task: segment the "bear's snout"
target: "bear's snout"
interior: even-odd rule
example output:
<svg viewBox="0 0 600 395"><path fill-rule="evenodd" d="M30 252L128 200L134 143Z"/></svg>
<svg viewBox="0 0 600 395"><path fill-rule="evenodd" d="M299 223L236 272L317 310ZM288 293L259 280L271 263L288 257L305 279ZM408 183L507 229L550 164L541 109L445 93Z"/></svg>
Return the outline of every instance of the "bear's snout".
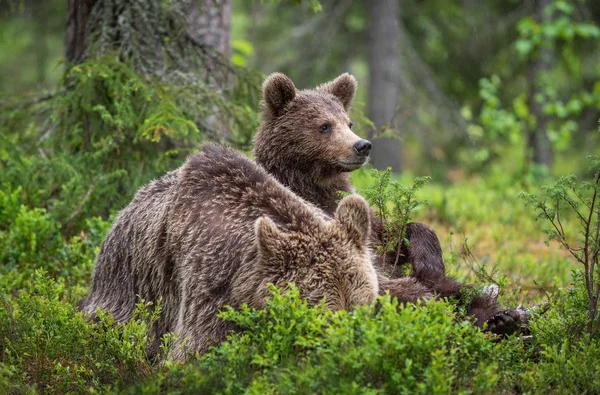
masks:
<svg viewBox="0 0 600 395"><path fill-rule="evenodd" d="M369 155L372 146L371 143L367 140L361 139L363 140L360 140L354 144L354 150L359 157L365 157Z"/></svg>

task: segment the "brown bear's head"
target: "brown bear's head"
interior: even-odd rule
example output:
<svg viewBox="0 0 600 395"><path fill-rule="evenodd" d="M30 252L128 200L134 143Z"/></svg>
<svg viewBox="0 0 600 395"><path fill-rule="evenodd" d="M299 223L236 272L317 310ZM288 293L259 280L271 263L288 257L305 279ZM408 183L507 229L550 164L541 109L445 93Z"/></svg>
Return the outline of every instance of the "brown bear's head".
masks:
<svg viewBox="0 0 600 395"><path fill-rule="evenodd" d="M323 297L327 306L333 310L350 309L354 306L368 304L375 300L378 290L377 276L371 260L371 252L367 245L367 239L370 228L369 208L364 199L356 194L342 199L332 220L316 222L297 232L282 232L269 217L262 217L257 220L255 230L259 253L258 268L264 285L270 282L281 288L286 288L291 281L296 284L302 297L312 304L317 304Z"/></svg>
<svg viewBox="0 0 600 395"><path fill-rule="evenodd" d="M323 180L340 173L353 171L367 162L371 146L367 140L362 139L352 132L352 125L348 113L357 85L356 79L350 74L343 74L332 81L310 90L297 90L291 80L282 73L274 73L267 78L263 86L263 122L255 139L254 152L257 161L272 174L286 173L290 169L312 175L316 178Z"/></svg>

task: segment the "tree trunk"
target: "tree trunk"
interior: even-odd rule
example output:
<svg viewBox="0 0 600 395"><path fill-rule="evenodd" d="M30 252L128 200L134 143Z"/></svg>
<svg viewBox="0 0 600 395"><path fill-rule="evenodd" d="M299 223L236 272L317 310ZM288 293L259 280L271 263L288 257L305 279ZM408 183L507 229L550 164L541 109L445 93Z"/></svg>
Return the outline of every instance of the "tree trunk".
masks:
<svg viewBox="0 0 600 395"><path fill-rule="evenodd" d="M46 38L47 38L48 21L47 14L47 5L44 1L30 1L28 4L31 10L32 17L35 22L34 40L33 47L36 59L36 82L39 84L44 84L46 77L46 67L47 65L49 52Z"/></svg>
<svg viewBox="0 0 600 395"><path fill-rule="evenodd" d="M368 49L369 79L368 102L368 116L373 122L377 130L390 124L396 112L399 95L397 72L400 66L399 61L399 42L400 30L398 16L399 9L398 0L368 0L367 5L369 10L368 17L369 24L368 33ZM401 146L399 138L384 137L376 138L376 130L372 130L370 134L373 143L372 160L373 166L381 170L390 167L397 173L401 170Z"/></svg>
<svg viewBox="0 0 600 395"><path fill-rule="evenodd" d="M66 54L66 59L69 63L74 64L79 63L83 58L86 50L87 28L88 19L92 9L98 0L68 0L65 40Z"/></svg>
<svg viewBox="0 0 600 395"><path fill-rule="evenodd" d="M188 12L186 16L186 21L192 36L200 42L211 46L217 49L228 58L231 56L230 37L231 23L231 0L188 0Z"/></svg>
<svg viewBox="0 0 600 395"><path fill-rule="evenodd" d="M543 94L543 81L547 76L548 71L551 70L555 55L553 48L545 43L543 41L537 57L530 60L528 67L528 76L530 89L528 98L530 110L536 121L534 126L528 130L527 143L527 154L526 163L532 162L539 165L544 165L551 169L553 161L552 148L547 132L549 117L543 114L543 102L540 102L536 99ZM536 17L539 24L548 20L553 16L544 14L544 10L551 2L551 0L536 0Z"/></svg>
<svg viewBox="0 0 600 395"><path fill-rule="evenodd" d="M231 54L230 38L231 24L231 0L188 0L187 7L186 23L190 34L194 39L203 44L211 46L223 54L226 58L230 58ZM206 118L206 124L211 128L218 141L222 143L226 142L231 136L230 128L225 121L216 115L213 115ZM226 74L221 82L225 86L231 85L230 75ZM213 64L208 59L204 62L208 70L216 68L218 64ZM220 88L215 86L215 90Z"/></svg>

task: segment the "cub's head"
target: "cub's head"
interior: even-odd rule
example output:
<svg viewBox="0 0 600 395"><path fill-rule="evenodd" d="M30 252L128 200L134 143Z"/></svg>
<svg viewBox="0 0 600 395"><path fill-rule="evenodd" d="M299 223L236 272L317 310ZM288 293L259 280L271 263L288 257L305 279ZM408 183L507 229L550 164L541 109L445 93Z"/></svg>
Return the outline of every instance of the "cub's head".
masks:
<svg viewBox="0 0 600 395"><path fill-rule="evenodd" d="M357 169L367 162L371 147L371 143L359 137L352 132L352 123L348 114L357 86L356 78L349 74L343 74L332 81L310 90L297 90L291 80L282 73L274 73L267 78L263 86L263 122L255 139L254 152L257 162L273 174L290 169L312 174L321 178Z"/></svg>
<svg viewBox="0 0 600 395"><path fill-rule="evenodd" d="M324 298L327 306L333 310L350 309L356 305L368 304L375 300L378 290L377 276L371 260L371 253L367 245L367 241L370 230L370 221L368 204L360 197L356 195L344 198L340 203L333 219L314 224L303 231L295 232L282 232L267 216L257 220L255 230L259 253L258 269L265 284L270 282L283 289L291 282L296 284L302 297L314 305Z"/></svg>

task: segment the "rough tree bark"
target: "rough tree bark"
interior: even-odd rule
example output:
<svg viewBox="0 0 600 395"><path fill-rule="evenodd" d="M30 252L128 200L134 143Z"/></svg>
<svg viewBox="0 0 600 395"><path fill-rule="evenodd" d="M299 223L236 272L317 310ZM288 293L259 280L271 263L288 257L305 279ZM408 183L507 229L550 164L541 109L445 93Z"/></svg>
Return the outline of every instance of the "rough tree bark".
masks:
<svg viewBox="0 0 600 395"><path fill-rule="evenodd" d="M231 0L188 0L187 9L186 22L191 36L199 42L213 47L219 51L228 59L231 55L230 37L231 27ZM224 143L232 136L228 125L220 120L215 115L207 118L206 122L214 131L217 136L219 141ZM216 66L207 61L206 68L212 68Z"/></svg>
<svg viewBox="0 0 600 395"><path fill-rule="evenodd" d="M91 11L97 0L68 0L67 16L65 37L66 59L69 63L74 64L78 63L82 60L86 50L87 24Z"/></svg>
<svg viewBox="0 0 600 395"><path fill-rule="evenodd" d="M230 38L231 14L231 0L187 0L187 6L186 21L191 35L200 42L215 47L227 57L231 55ZM86 50L87 40L87 25L92 9L99 0L68 0L68 5L65 40L66 54L67 61L71 63L77 63L82 60Z"/></svg>
<svg viewBox="0 0 600 395"><path fill-rule="evenodd" d="M400 29L398 17L399 7L398 0L367 0L369 25L368 30L368 49L369 79L368 102L368 116L374 123L378 130L392 121L397 108L399 93L399 89L397 72L400 66L399 61L399 41ZM373 144L372 157L372 164L379 169L384 169L390 166L395 173L401 171L401 145L399 139L387 137L375 138L375 129L370 136Z"/></svg>
<svg viewBox="0 0 600 395"><path fill-rule="evenodd" d="M186 21L192 36L201 42L214 47L224 54L226 57L230 57L231 53L230 41L231 21L231 0L188 0L188 12L186 16Z"/></svg>
<svg viewBox="0 0 600 395"><path fill-rule="evenodd" d="M528 67L529 93L529 107L536 120L536 125L528 130L527 143L527 163L531 161L536 164L545 165L550 169L553 163L552 147L547 132L549 117L543 114L543 103L537 102L536 97L543 93L543 86L542 81L545 75L552 67L555 55L553 48L547 46L542 43L538 57L530 60ZM536 8L536 18L539 23L549 20L552 16L544 13L544 9L551 4L551 0L537 0L535 3Z"/></svg>

